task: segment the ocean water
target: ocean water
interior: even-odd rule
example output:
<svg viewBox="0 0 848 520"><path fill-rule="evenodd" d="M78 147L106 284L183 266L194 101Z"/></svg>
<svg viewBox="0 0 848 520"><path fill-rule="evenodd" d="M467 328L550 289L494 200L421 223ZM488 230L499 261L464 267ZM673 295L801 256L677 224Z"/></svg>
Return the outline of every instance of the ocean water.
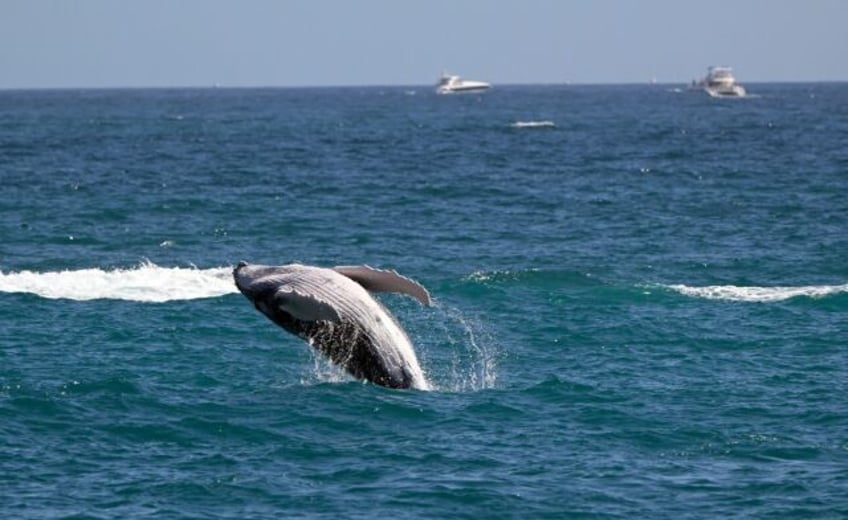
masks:
<svg viewBox="0 0 848 520"><path fill-rule="evenodd" d="M718 99L668 86L499 86L484 95L435 96L430 87L383 88L0 91L0 515L4 518L846 518L848 502L848 84L752 84L745 99ZM427 286L435 300L430 308L400 295L378 295L410 335L434 391L397 391L353 380L254 310L233 284L230 270L240 259L253 263L363 264L395 269Z"/></svg>

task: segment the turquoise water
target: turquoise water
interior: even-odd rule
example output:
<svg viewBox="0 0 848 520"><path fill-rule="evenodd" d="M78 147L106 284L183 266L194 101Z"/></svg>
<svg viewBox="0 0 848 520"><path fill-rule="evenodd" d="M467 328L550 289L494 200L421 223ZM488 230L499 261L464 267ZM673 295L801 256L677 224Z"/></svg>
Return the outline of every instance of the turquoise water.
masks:
<svg viewBox="0 0 848 520"><path fill-rule="evenodd" d="M848 515L848 198L848 84L760 84L744 99L717 99L667 86L506 86L481 95L436 96L430 88L241 89L1 91L0 102L0 516L7 518L248 518L293 517L514 518L842 518ZM240 259L253 263L365 264L394 269L425 284L436 301L431 308L397 295L379 296L408 331L434 392L398 391L354 381L258 313L236 290L229 272Z"/></svg>

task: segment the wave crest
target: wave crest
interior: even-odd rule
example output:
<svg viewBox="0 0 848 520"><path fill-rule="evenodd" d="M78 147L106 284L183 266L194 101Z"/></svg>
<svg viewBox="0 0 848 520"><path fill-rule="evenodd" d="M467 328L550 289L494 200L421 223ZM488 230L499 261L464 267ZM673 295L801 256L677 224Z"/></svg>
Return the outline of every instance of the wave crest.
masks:
<svg viewBox="0 0 848 520"><path fill-rule="evenodd" d="M556 127L556 125L553 121L547 120L541 120L539 121L516 121L510 125L514 128L549 128Z"/></svg>
<svg viewBox="0 0 848 520"><path fill-rule="evenodd" d="M689 286L681 284L664 286L687 296L717 300L749 302L776 302L798 297L820 298L841 293L848 292L848 284L836 285L794 286L779 286L771 287L749 286L720 285L706 286Z"/></svg>
<svg viewBox="0 0 848 520"><path fill-rule="evenodd" d="M232 267L219 267L206 269L173 267L161 267L151 262L145 262L136 267L127 269L110 269L90 268L86 269L42 272L25 271L5 273L0 272L0 292L15 293L30 293L46 298L79 300L110 299L143 302L162 302L216 297L238 292L232 280Z"/></svg>

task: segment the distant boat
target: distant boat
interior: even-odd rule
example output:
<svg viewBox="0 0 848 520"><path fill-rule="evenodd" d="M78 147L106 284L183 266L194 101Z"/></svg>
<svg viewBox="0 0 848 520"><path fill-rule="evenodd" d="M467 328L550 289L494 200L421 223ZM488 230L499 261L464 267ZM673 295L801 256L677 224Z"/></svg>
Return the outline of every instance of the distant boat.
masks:
<svg viewBox="0 0 848 520"><path fill-rule="evenodd" d="M743 97L747 94L744 87L737 83L730 67L720 66L713 66L708 68L708 74L703 80L692 82L691 88L696 89L702 89L708 94L713 97Z"/></svg>
<svg viewBox="0 0 848 520"><path fill-rule="evenodd" d="M460 76L443 73L436 86L436 93L441 94L471 92L482 92L492 88L489 83L481 81L462 79Z"/></svg>

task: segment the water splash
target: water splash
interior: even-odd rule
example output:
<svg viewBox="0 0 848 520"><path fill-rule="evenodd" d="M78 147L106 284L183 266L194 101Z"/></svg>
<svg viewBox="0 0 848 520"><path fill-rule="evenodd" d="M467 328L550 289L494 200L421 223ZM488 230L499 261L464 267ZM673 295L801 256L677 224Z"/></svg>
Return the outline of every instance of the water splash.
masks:
<svg viewBox="0 0 848 520"><path fill-rule="evenodd" d="M481 323L469 317L459 309L436 301L434 305L433 327L430 342L437 344L432 349L428 349L426 357L423 362L428 379L437 391L465 392L493 388L497 380L497 352L493 347L494 343L486 333Z"/></svg>
<svg viewBox="0 0 848 520"><path fill-rule="evenodd" d="M28 293L51 299L91 300L100 299L110 299L143 302L162 302L216 297L238 292L232 280L232 267L219 267L206 269L173 267L161 267L147 260L133 268L123 269L119 268L111 269L91 268L85 269L41 272L25 271L0 273L0 292L15 293Z"/></svg>
<svg viewBox="0 0 848 520"><path fill-rule="evenodd" d="M308 349L312 363L303 373L300 380L301 385L310 386L321 383L341 383L353 381L355 379L341 367L333 362L310 344Z"/></svg>

